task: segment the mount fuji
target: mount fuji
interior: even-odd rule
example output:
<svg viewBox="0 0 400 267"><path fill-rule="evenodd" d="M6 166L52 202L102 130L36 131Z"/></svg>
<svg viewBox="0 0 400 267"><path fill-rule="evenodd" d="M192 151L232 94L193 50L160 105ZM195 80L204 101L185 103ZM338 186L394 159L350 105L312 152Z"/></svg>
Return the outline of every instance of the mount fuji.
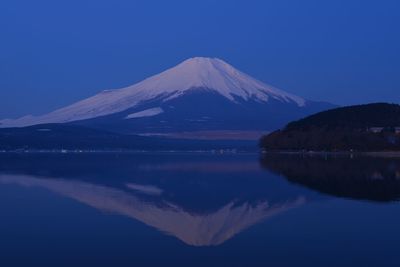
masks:
<svg viewBox="0 0 400 267"><path fill-rule="evenodd" d="M232 131L266 131L275 129L283 126L290 121L323 110L334 107L334 105L328 103L311 101L270 86L238 70L220 59L196 57L187 60L174 67L126 88L102 91L98 94L68 106L40 116L27 116L13 120L8 119L0 121L0 128L21 127L39 124L58 123L67 123L122 133L153 134L162 134L182 132L211 131L227 130Z"/></svg>

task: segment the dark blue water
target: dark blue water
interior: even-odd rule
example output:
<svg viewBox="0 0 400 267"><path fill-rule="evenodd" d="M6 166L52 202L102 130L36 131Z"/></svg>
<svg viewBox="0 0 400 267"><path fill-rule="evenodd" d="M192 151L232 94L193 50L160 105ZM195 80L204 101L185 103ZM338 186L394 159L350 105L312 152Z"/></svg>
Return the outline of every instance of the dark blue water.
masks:
<svg viewBox="0 0 400 267"><path fill-rule="evenodd" d="M355 157L314 157L258 155L162 154L30 154L2 154L0 158L0 266L255 266L400 266L399 242L400 236L400 159Z"/></svg>

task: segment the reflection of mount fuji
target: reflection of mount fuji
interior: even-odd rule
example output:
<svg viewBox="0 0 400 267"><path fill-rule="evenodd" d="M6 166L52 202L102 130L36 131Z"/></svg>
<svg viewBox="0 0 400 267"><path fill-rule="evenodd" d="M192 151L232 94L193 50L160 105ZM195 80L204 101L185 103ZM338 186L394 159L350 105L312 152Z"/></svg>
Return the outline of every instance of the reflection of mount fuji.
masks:
<svg viewBox="0 0 400 267"><path fill-rule="evenodd" d="M53 179L37 178L30 176L8 175L0 175L0 183L7 184L17 184L23 186L44 188L61 195L66 196L100 210L106 211L127 216L142 222L161 231L176 237L189 245L200 246L219 245L245 229L270 217L305 203L305 198L300 196L281 203L269 203L266 199L254 205L243 203L238 204L233 201L226 204L214 212L207 214L194 214L172 203L162 201L158 203L147 202L141 198L139 194L158 194L162 192L157 187L128 184L128 188L133 188L137 192L127 192L119 189L77 181L70 181L62 179Z"/></svg>
<svg viewBox="0 0 400 267"><path fill-rule="evenodd" d="M62 196L70 198L97 209L129 217L175 237L190 245L197 246L208 246L221 244L248 228L274 216L304 204L322 198L308 189L335 196L376 201L392 201L400 198L400 159L392 159L365 157L346 158L342 157L308 157L266 154L262 160L262 165L270 171L280 174L285 180L262 170L255 156L233 155L218 156L214 155L150 155L146 154L130 155L99 154L91 155L54 155L38 154L32 155L16 154L4 156L0 154L0 183L43 188Z"/></svg>
<svg viewBox="0 0 400 267"><path fill-rule="evenodd" d="M248 228L278 214L283 213L306 202L307 191L300 188L282 185L283 181L274 177L266 177L254 158L237 160L216 158L212 161L204 157L188 160L186 156L176 159L141 156L132 158L127 157L115 158L104 156L92 161L74 157L55 160L54 158L42 158L40 165L37 158L27 159L13 159L12 162L3 161L4 165L0 163L0 184L13 184L28 187L38 187L75 200L100 210L126 216L144 223L193 246L208 246L221 244ZM112 171L107 175L109 167Z"/></svg>

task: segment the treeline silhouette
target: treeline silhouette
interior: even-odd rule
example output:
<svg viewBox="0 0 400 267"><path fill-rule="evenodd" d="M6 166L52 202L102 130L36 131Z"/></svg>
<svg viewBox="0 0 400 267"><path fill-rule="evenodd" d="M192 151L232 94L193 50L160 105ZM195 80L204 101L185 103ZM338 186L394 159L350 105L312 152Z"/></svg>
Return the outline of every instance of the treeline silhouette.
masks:
<svg viewBox="0 0 400 267"><path fill-rule="evenodd" d="M334 109L318 113L297 121L289 123L284 129L276 131L262 138L260 142L261 147L267 150L297 150L332 151L389 151L400 150L400 134L398 133L400 125L400 106L395 104L376 103L376 104L360 105Z"/></svg>

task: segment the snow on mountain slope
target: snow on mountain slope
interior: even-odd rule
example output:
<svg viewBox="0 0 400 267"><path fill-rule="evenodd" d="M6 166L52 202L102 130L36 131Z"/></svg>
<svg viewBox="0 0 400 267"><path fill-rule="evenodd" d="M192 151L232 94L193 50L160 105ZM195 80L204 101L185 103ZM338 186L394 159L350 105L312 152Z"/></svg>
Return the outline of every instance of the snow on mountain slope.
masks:
<svg viewBox="0 0 400 267"><path fill-rule="evenodd" d="M62 123L90 119L120 112L132 108L144 102L156 99L161 99L164 103L183 95L187 92L201 88L215 92L232 102L236 102L236 99L249 100L265 103L270 99L274 99L284 103L290 103L302 107L306 105L306 101L302 98L288 93L263 83L236 69L222 60L214 58L205 58L197 57L189 59L174 67L131 86L125 88L113 90L106 90L94 96L42 116L27 116L14 120L4 120L0 121L0 127L19 127L44 123Z"/></svg>
<svg viewBox="0 0 400 267"><path fill-rule="evenodd" d="M131 114L130 113L127 117L126 115L126 119L139 118L144 117L148 117L155 116L159 114L163 113L163 109L158 107L154 108L147 109L139 112L138 112Z"/></svg>

